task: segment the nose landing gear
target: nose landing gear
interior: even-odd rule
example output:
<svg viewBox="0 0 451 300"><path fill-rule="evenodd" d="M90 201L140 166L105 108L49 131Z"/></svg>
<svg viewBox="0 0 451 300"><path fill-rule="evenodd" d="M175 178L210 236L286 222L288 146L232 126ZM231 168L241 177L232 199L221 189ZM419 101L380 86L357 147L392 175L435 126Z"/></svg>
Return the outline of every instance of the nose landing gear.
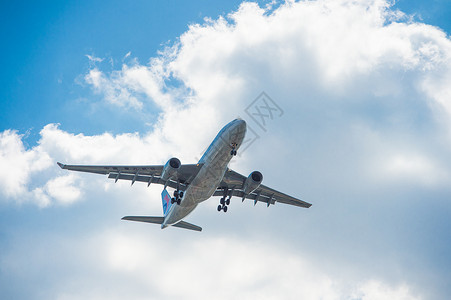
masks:
<svg viewBox="0 0 451 300"><path fill-rule="evenodd" d="M236 143L232 143L232 145L231 143L232 149L230 153L232 156L236 156L237 155L237 151L236 150L237 145Z"/></svg>

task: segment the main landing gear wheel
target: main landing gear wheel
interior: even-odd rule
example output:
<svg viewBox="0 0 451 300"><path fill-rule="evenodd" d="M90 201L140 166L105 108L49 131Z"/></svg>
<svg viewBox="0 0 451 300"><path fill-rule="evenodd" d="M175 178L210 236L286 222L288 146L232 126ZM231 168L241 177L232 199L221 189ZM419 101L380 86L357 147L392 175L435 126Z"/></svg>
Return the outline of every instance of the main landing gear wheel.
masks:
<svg viewBox="0 0 451 300"><path fill-rule="evenodd" d="M179 205L181 204L181 200L183 196L183 191L175 190L174 192L174 196L171 200L171 202L172 204L177 203Z"/></svg>
<svg viewBox="0 0 451 300"><path fill-rule="evenodd" d="M219 213L222 209L225 213L226 211L227 213L228 207L224 205L218 205L217 209Z"/></svg>
<svg viewBox="0 0 451 300"><path fill-rule="evenodd" d="M228 208L227 205L231 204L230 203L230 199L228 199L226 200L223 196L220 200L220 204L217 208L218 212L222 210L225 212L227 212Z"/></svg>

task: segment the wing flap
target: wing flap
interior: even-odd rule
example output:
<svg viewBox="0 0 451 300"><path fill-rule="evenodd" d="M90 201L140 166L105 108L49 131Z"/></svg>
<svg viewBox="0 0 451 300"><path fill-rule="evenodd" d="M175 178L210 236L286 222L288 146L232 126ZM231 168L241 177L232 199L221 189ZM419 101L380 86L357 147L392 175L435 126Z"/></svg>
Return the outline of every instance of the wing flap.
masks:
<svg viewBox="0 0 451 300"><path fill-rule="evenodd" d="M134 174L129 174L113 173L114 172L110 173L109 174L108 178L112 179L116 179L117 178L121 180L128 180L132 181L134 179L139 182L144 182L149 183L159 183L164 184L164 181L162 180L158 177L154 177L142 175L137 175L136 178Z"/></svg>
<svg viewBox="0 0 451 300"><path fill-rule="evenodd" d="M135 179L135 181L144 182L149 184L149 182L163 185L166 184L166 182L159 177L155 177L140 175L136 175L136 179L134 174L128 174L110 173L108 177L108 178L113 179L117 179L133 181ZM177 182L172 180L168 180L167 182L167 186L171 187L172 188L177 188ZM185 191L187 187L185 184L179 184L179 189L183 191Z"/></svg>
<svg viewBox="0 0 451 300"><path fill-rule="evenodd" d="M245 196L245 199L254 200L254 202L257 198L257 201L266 203L268 206L272 204L273 205L275 204L276 200L275 196L267 195L262 193L258 194L258 189L257 192L253 192ZM232 196L236 197L243 198L244 194L245 193L241 190L234 190ZM223 196L224 194L224 190L222 189L217 189L213 195L214 196ZM230 194L231 193L227 194L230 195Z"/></svg>

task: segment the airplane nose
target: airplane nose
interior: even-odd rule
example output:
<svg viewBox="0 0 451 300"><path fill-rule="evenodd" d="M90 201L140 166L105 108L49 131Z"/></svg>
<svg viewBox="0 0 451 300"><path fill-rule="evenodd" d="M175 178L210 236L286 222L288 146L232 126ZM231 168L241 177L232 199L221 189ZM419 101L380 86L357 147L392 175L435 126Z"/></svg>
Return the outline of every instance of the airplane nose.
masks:
<svg viewBox="0 0 451 300"><path fill-rule="evenodd" d="M243 129L246 128L246 122L244 120L240 119L235 119L236 125L241 128Z"/></svg>
<svg viewBox="0 0 451 300"><path fill-rule="evenodd" d="M247 130L246 122L244 120L240 119L235 119L234 122L233 126L234 128L234 136L232 137L233 141L230 142L241 144L242 141Z"/></svg>

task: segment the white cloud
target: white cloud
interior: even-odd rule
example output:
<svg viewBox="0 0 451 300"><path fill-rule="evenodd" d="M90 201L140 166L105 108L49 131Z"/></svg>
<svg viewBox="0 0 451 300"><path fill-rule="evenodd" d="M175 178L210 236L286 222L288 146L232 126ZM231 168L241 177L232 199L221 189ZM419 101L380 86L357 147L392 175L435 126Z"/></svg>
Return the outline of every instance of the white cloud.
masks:
<svg viewBox="0 0 451 300"><path fill-rule="evenodd" d="M320 105L375 105L388 109L398 117L407 108L419 102L437 118L442 118L444 113L450 115L447 79L450 75L451 43L443 31L425 24L402 21L408 18L398 11L392 11L388 1L306 1L285 3L270 13L254 3L243 3L236 12L216 20L207 19L204 25L194 24L184 33L173 47L166 48L159 57L152 58L146 67L135 62L131 65L124 64L121 70L105 73L94 67L85 79L109 101L119 105L128 105L140 109L147 99L152 100L162 111L160 123L165 133L181 131L192 123L193 115L212 116L202 122L202 127L210 127L214 124L226 122L237 114L243 114L243 109L264 89L284 105L298 111L313 105L317 97L323 98Z"/></svg>
<svg viewBox="0 0 451 300"><path fill-rule="evenodd" d="M244 299L348 299L355 295L361 299L389 299L384 296L394 299L421 299L412 295L407 284L391 285L377 279L348 282L343 278L332 278L316 268L306 259L302 258L302 253L294 253L274 244L232 238L227 236L218 238L211 237L200 241L182 241L177 255L167 259L161 259L172 250L172 242L166 241L156 236L151 241L137 234L116 233L102 234L104 265L108 271L120 274L128 274L128 278L144 286L155 287L161 298L183 297L187 299L207 298L214 294L216 299L228 299L238 297ZM176 289L173 288L172 269L186 275L184 280L179 281ZM150 269L159 270L159 274L149 274ZM157 242L159 247L154 247Z"/></svg>
<svg viewBox="0 0 451 300"><path fill-rule="evenodd" d="M187 245L189 256L179 257L172 241L165 244L164 239L150 241L146 235L112 234L95 236L102 241L100 273L124 274L146 292L163 295L175 285L171 268L182 269L200 281L180 281L180 288L167 297L181 297L183 292L194 295L199 289L205 297L215 293L218 280L226 292L217 297L281 298L339 299L351 297L366 299L415 299L415 295L434 294L437 289L432 276L437 271L434 267L415 273L409 268L435 255L426 255L412 243L403 228L421 227L424 232L415 232L413 236L421 241L439 226L431 219L422 220L430 227L416 224L417 214L405 210L419 204L409 197L426 189L430 197L428 204L431 208L449 194L451 137L449 133L451 61L451 43L445 33L435 27L409 21L401 12L392 11L387 1L323 1L288 2L269 12L254 3L243 3L238 10L225 17L190 26L175 45L166 49L144 66L135 61L109 73L93 66L85 77L86 82L112 105L140 110L148 105L157 106L162 112L149 133L104 134L92 136L65 132L52 123L43 128L38 146L26 150L19 134L5 130L0 137L0 160L3 167L0 176L3 195L17 201L26 193L40 206L48 206L52 203L71 203L98 191L99 183L108 179L100 177L98 181L80 174L79 180L56 167L55 161L85 164L162 164L171 156L179 156L185 162L193 162L225 123L240 114L261 137L236 165L239 170L253 168L265 170L265 183L298 196L307 194L314 205L302 219L287 207L275 207L273 218L293 225L290 245L305 240L305 253L287 250L267 243L255 245L245 239L211 238ZM270 122L265 133L243 111L263 89L284 109L284 116ZM127 199L125 185L104 183L103 196ZM317 268L321 259L340 268L341 279ZM246 211L242 214L253 231L269 224L258 223L256 215ZM81 298L105 298L103 291L86 289ZM353 254L371 257L380 264L374 267L353 257L346 261ZM80 298L77 291L61 291L61 299ZM384 246L388 244L394 260L386 259ZM157 278L148 274L152 268L165 273ZM38 184L29 179L45 171ZM268 232L269 237L284 239L283 234ZM131 204L148 195L140 189L139 196ZM439 247L425 241L421 247ZM154 211L160 203L152 203L149 211ZM158 189L150 190L154 198L158 197ZM406 250L414 259L406 262ZM380 238L377 245L371 244L372 238ZM347 269L360 269L357 276ZM314 257L311 264L302 255ZM401 272L388 274L399 266ZM255 286L246 285L250 281L260 283ZM161 259L169 256L171 260L167 263Z"/></svg>
<svg viewBox="0 0 451 300"><path fill-rule="evenodd" d="M415 155L407 155L403 153L403 154L393 156L386 159L386 171L383 175L391 175L391 179L395 178L402 179L408 179L412 178L417 179L419 183L423 183L427 185L434 184L438 182L446 184L450 183L450 177L430 160L428 158Z"/></svg>
<svg viewBox="0 0 451 300"><path fill-rule="evenodd" d="M49 196L47 194L42 187L37 187L39 188L35 188L32 192L34 200L33 202L42 208L47 207L51 204L51 200Z"/></svg>
<svg viewBox="0 0 451 300"><path fill-rule="evenodd" d="M78 186L74 186L75 181L77 178L73 173L68 175L54 178L50 180L46 183L45 188L49 196L50 196L60 202L66 204L70 204L74 202L79 199L82 193Z"/></svg>
<svg viewBox="0 0 451 300"><path fill-rule="evenodd" d="M103 61L105 59L97 57L96 57L92 55L86 55L86 56L92 64L93 63L99 63Z"/></svg>
<svg viewBox="0 0 451 300"><path fill-rule="evenodd" d="M359 287L357 292L350 297L353 299L370 300L387 299L408 300L421 299L421 298L409 292L409 287L405 285L401 285L397 287L390 287L392 286L373 280L369 280L371 281L366 282L360 287Z"/></svg>
<svg viewBox="0 0 451 300"><path fill-rule="evenodd" d="M277 182L277 188L304 195L314 204L311 214L317 209L330 217L327 222L343 225L352 221L356 228L370 227L363 240L380 231L391 237L410 221L399 208L414 207L423 201L411 199L427 190L429 206L445 202L443 194L449 196L451 135L449 131L450 104L451 42L445 33L438 28L414 21L401 12L392 10L389 1L375 0L367 1L324 1L286 2L270 12L253 3L243 3L237 11L215 20L207 19L204 24L192 24L179 41L145 66L136 64L122 68L120 77L115 73L102 73L107 80L121 79L119 84L134 94L145 95L161 109L159 129L163 137L179 143L183 152L195 153L193 148L185 150L185 146L196 144L205 145L212 136L219 127L237 115L245 117L249 125L259 131L258 127L243 111L263 89L286 111L284 115L270 124L265 132L257 131L261 137L236 165L239 170L254 168L264 171L266 184ZM403 285L392 287L382 283L378 294L372 281L356 289L356 296L365 299L386 297L414 298ZM381 255L362 241L363 252ZM131 75L129 69L137 70L141 81ZM324 230L329 229L323 220L316 223ZM387 211L397 216L387 223ZM407 281L414 280L405 273L398 275ZM291 182L280 178L292 178L296 183L296 189ZM186 139L186 132L196 132L190 138ZM432 292L424 287L414 291Z"/></svg>
<svg viewBox="0 0 451 300"><path fill-rule="evenodd" d="M96 136L86 136L82 134L73 134L60 130L56 124L49 124L41 130L38 145L26 150L21 135L9 130L0 133L0 162L2 166L0 170L0 184L3 195L2 199L9 199L21 203L28 201L34 202L41 207L46 207L53 203L70 204L81 199L82 189L86 187L87 179L60 170L56 163L58 161L91 164L160 164L168 159L168 151L176 146L167 141L161 139L161 134L157 132L143 137L136 133L132 134L123 134L115 136L107 133ZM98 178L104 181L107 178Z"/></svg>
<svg viewBox="0 0 451 300"><path fill-rule="evenodd" d="M333 277L325 273L306 258L301 251L294 252L268 240L260 241L233 238L229 236L215 237L211 236L194 238L179 236L177 247L174 247L175 229L157 230L142 230L147 226L125 226L130 224L107 229L95 229L88 234L76 239L64 232L65 237L57 236L47 236L27 237L33 241L38 240L46 242L37 243L30 250L22 245L27 243L24 237L16 242L11 252L4 253L8 260L2 262L2 269L15 278L26 265L27 273L25 279L41 274L40 278L45 281L50 279L53 273L70 270L69 276L54 278L52 287L43 294L56 299L122 299L126 295L135 299L146 299L152 294L152 298L165 299L177 298L192 299L206 298L225 299L237 298L244 299L355 299L369 300L376 299L422 299L412 293L409 285L402 283L388 282L378 278L368 279ZM40 273L43 268L52 272Z"/></svg>
<svg viewBox="0 0 451 300"><path fill-rule="evenodd" d="M117 83L116 84L117 79L114 79L111 81L104 76L98 69L94 68L89 71L89 72L85 77L86 82L94 87L95 92L104 94L106 100L111 103L117 105L121 107L125 106L125 107L129 106L138 110L142 108L142 103L136 97L131 95L130 91L126 88L122 87Z"/></svg>
<svg viewBox="0 0 451 300"><path fill-rule="evenodd" d="M0 189L3 194L7 197L18 197L23 195L27 191L27 186L30 182L30 173L39 172L47 168L51 163L51 159L42 147L38 146L26 151L20 136L16 131L7 130L0 133Z"/></svg>

